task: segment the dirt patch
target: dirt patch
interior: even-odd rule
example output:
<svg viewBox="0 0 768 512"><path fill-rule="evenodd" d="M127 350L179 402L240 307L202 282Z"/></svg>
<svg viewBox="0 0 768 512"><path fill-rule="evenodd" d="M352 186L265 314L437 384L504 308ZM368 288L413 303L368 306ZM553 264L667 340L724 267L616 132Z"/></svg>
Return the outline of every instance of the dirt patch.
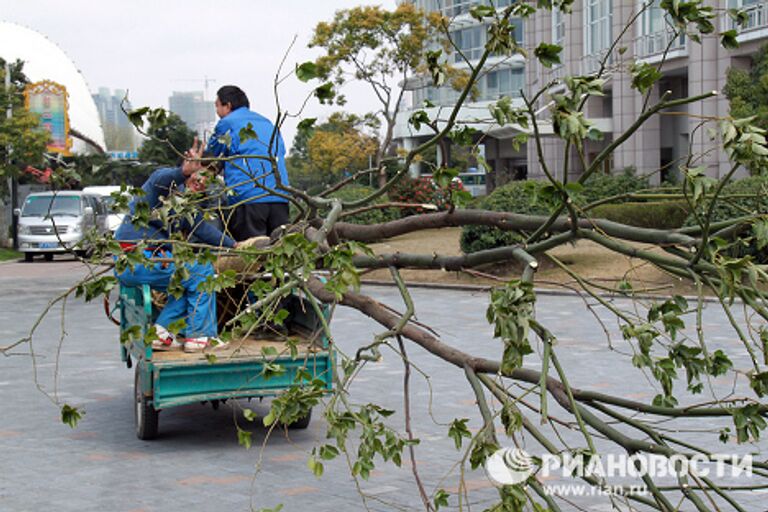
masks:
<svg viewBox="0 0 768 512"><path fill-rule="evenodd" d="M621 281L628 281L635 290L649 293L694 295L696 290L691 284L667 273L638 258L632 258L616 253L588 240L581 240L573 244L567 244L553 249L550 254L574 273L596 284L615 290ZM370 246L376 254L405 253L434 253L440 255L462 255L459 240L461 228L445 228L421 231L400 236ZM482 267L475 273L437 270L403 270L401 274L407 282L450 284L493 285L503 280L520 276L521 266L512 263ZM565 271L546 256L539 256L540 267L535 278L536 286L555 288L577 285L576 281ZM389 270L379 269L365 274L364 279L391 281ZM632 243L633 247L659 253L664 253L657 247Z"/></svg>

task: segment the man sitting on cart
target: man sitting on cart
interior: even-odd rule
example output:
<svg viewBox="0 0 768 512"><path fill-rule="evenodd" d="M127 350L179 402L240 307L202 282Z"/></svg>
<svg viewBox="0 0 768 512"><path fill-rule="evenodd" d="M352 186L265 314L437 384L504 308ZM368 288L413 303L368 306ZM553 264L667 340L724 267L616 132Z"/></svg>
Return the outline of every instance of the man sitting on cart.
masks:
<svg viewBox="0 0 768 512"><path fill-rule="evenodd" d="M138 241L145 241L144 255L148 258L158 258L163 260L151 265L138 265L116 274L122 286L138 286L147 284L154 289L166 291L177 266L172 261L172 244L162 242L170 239L170 232L182 231L211 246L233 248L237 243L213 225L204 221L199 212L191 222L185 218L175 219L167 225L162 220L152 219L145 227L133 222L137 208L143 202L151 211L161 206L163 198L175 192L182 193L186 190L193 192L202 192L205 188L205 176L199 159L202 154L202 147L195 141L192 148L187 153L182 165L176 168L160 168L154 171L143 185L144 196L134 198L130 204L130 211L114 235L125 252L135 250ZM155 326L157 337L152 343L153 350L165 350L183 348L185 352L197 352L214 345L220 348L226 344L217 339L216 294L199 290L199 285L215 273L212 264L195 261L184 264L188 272L186 278L182 280L183 294L179 299L169 293L167 303L158 316ZM174 336L169 330L170 324L182 318L186 321L185 338Z"/></svg>

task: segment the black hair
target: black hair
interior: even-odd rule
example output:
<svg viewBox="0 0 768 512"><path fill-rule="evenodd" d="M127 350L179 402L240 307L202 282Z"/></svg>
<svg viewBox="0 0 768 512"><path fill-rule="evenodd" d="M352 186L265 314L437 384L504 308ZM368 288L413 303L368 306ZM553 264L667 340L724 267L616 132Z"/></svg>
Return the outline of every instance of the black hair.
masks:
<svg viewBox="0 0 768 512"><path fill-rule="evenodd" d="M250 108L249 100L244 92L239 87L232 85L227 85L220 88L217 92L217 97L222 105L229 104L232 111L242 107Z"/></svg>

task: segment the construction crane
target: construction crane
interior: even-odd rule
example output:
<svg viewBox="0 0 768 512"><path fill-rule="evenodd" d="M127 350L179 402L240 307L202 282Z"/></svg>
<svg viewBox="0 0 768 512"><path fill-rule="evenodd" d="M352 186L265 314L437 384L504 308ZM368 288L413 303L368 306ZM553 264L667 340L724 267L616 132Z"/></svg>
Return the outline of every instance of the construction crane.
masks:
<svg viewBox="0 0 768 512"><path fill-rule="evenodd" d="M204 98L203 96L204 101L207 101L209 97L209 84L214 83L218 80L210 78L206 75L201 80L200 78L196 79L174 79L173 82L190 82L203 83L204 87Z"/></svg>

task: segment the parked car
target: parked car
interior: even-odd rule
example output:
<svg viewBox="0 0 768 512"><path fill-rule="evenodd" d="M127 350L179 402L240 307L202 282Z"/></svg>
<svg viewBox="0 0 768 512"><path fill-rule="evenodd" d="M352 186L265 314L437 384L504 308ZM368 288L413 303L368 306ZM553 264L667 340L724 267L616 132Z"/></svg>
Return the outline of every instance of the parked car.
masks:
<svg viewBox="0 0 768 512"><path fill-rule="evenodd" d="M114 233L122 222L124 217L124 213L118 213L114 211L115 198L111 195L121 190L121 186L90 186L83 189L84 193L98 196L100 198L106 209L107 218L106 223L106 227L110 232Z"/></svg>
<svg viewBox="0 0 768 512"><path fill-rule="evenodd" d="M27 196L21 209L14 210L14 215L18 216L18 239L19 251L23 253L27 262L31 262L35 254L42 254L47 261L51 261L54 255L72 250L81 255L87 254L89 248L81 245L86 233L93 229L100 233L105 232L107 219L107 210L97 196L86 194L81 191L36 192Z"/></svg>

